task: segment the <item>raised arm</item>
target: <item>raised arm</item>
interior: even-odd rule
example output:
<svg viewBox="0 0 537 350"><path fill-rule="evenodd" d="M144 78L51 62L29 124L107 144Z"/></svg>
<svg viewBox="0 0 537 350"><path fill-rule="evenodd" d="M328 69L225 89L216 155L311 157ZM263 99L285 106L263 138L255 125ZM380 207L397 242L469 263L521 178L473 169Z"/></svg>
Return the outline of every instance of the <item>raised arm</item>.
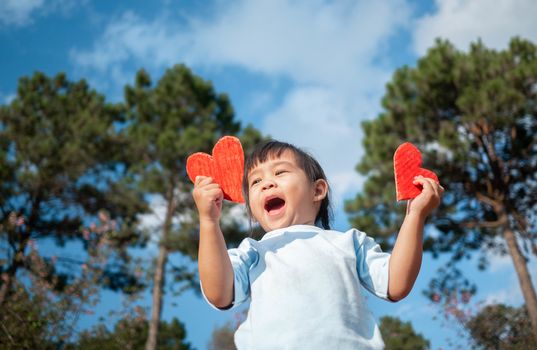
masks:
<svg viewBox="0 0 537 350"><path fill-rule="evenodd" d="M412 200L408 202L406 215L400 230L390 259L389 268L388 296L390 300L399 301L408 295L412 289L420 269L422 258L422 244L424 223L427 217L440 203L444 189L432 179L426 178L419 176L414 180L414 184L419 184L423 186L423 192Z"/></svg>
<svg viewBox="0 0 537 350"><path fill-rule="evenodd" d="M198 260L198 265L199 273L204 293L208 300L217 307L224 308L230 305L233 300L233 271L222 232L220 228L219 221L221 213L223 198L223 193L219 185L213 182L211 177L198 176L195 180L193 195L199 213L200 223L200 238Z"/></svg>

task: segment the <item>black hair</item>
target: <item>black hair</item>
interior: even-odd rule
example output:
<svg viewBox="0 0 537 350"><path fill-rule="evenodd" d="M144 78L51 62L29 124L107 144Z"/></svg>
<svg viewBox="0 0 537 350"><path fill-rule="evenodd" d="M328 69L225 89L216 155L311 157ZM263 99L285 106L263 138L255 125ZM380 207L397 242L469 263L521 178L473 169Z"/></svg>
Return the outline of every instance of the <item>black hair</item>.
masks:
<svg viewBox="0 0 537 350"><path fill-rule="evenodd" d="M249 191L248 174L255 166L266 161L271 158L275 158L279 157L286 151L291 151L295 156L297 164L305 173L307 177L312 183L320 179L324 180L328 183L325 173L320 165L311 155L299 148L291 144L274 140L270 140L256 146L252 152L246 157L245 162L242 187L248 215L252 218L252 214L249 202ZM327 194L322 201L318 212L315 219L316 225L321 225L325 229L330 229L330 223L332 216L332 210L330 204L330 186L328 186Z"/></svg>

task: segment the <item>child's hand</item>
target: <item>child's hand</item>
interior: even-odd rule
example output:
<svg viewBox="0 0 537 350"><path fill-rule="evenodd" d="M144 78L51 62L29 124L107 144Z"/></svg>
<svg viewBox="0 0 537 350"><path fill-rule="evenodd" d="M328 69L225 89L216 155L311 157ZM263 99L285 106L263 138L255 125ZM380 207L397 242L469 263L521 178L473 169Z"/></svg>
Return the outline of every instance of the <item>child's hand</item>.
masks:
<svg viewBox="0 0 537 350"><path fill-rule="evenodd" d="M418 214L423 218L427 217L433 210L439 206L444 190L442 186L434 180L420 175L415 178L413 182L414 185L421 185L423 188L421 193L413 199L408 201L407 214L414 213Z"/></svg>
<svg viewBox="0 0 537 350"><path fill-rule="evenodd" d="M198 176L195 179L193 194L193 197L197 207L201 221L207 220L214 222L218 222L220 218L223 199L223 192L219 185L213 181L212 177Z"/></svg>

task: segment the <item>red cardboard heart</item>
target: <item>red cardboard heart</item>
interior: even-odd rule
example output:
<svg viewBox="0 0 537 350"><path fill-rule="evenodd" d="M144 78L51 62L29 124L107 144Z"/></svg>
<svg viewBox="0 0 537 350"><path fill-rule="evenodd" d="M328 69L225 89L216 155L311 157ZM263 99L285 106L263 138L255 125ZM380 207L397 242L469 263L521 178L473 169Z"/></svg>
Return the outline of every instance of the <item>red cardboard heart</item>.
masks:
<svg viewBox="0 0 537 350"><path fill-rule="evenodd" d="M419 175L433 179L437 182L439 182L437 175L433 172L429 170L421 168L422 162L422 157L418 148L410 143L407 142L399 146L395 152L394 157L394 168L396 189L397 201L405 200L414 198L420 194L422 190L421 186L413 184L414 177Z"/></svg>
<svg viewBox="0 0 537 350"><path fill-rule="evenodd" d="M241 143L238 138L231 136L224 136L213 146L212 156L202 152L198 152L193 154L188 157L186 165L187 174L193 183L198 175L213 177L214 182L219 184L224 194L224 198L231 201L239 203L244 203L242 192L242 181L244 165L244 155Z"/></svg>

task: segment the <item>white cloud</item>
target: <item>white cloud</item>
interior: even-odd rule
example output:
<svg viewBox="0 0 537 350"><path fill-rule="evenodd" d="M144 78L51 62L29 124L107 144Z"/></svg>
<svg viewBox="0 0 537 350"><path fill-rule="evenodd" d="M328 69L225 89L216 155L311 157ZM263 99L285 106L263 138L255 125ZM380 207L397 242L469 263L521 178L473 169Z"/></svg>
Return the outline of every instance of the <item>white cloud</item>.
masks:
<svg viewBox="0 0 537 350"><path fill-rule="evenodd" d="M358 118L353 120L354 106L348 104L347 97L329 89L314 87L304 87L295 89L288 94L282 106L266 116L262 130L277 139L295 144L309 152L318 160L325 170L332 186L336 202L346 192L360 183L357 173L352 169L361 155L360 143L361 135Z"/></svg>
<svg viewBox="0 0 537 350"><path fill-rule="evenodd" d="M191 39L189 35L181 30L178 25L163 18L159 18L153 21L146 21L134 13L128 11L118 17L114 17L101 35L90 49L72 48L69 53L70 59L75 65L75 69L82 75L88 76L92 85L101 90L109 92L111 99L121 97L123 85L132 81L135 73L141 66L152 72L167 67L184 60L185 53L189 52L188 48Z"/></svg>
<svg viewBox="0 0 537 350"><path fill-rule="evenodd" d="M318 83L356 88L364 80L368 81L375 73L373 61L385 39L408 21L410 13L407 5L402 1L339 1L335 2L315 1L264 0L266 1L238 1L230 5L226 4L221 8L221 12L213 23L194 22L195 37L193 58L199 62L239 65L255 72L286 77L301 83Z"/></svg>
<svg viewBox="0 0 537 350"><path fill-rule="evenodd" d="M138 15L128 11L118 18L114 18L91 50L72 49L70 53L72 61L84 68L94 69L101 74L114 69L131 60L152 66L163 67L176 62L184 51L184 44L189 41L186 36L182 35L174 25L158 20L151 22L145 22Z"/></svg>
<svg viewBox="0 0 537 350"><path fill-rule="evenodd" d="M9 104L15 99L16 95L15 93L5 94L1 92L0 93L0 103L3 104L7 105Z"/></svg>
<svg viewBox="0 0 537 350"><path fill-rule="evenodd" d="M289 78L295 82L342 86L352 89L359 87L367 88L367 84L377 77L379 71L373 63L386 38L408 22L410 11L404 1L341 1L337 2L276 0L217 2L214 19L191 18L181 25L171 19L174 15L166 13L150 22L129 11L118 18L113 19L90 50L76 48L71 51L71 59L76 65L102 73L112 70L114 66L133 63L151 68L161 68L181 61L196 65L215 66L235 65L253 72L259 72L267 75Z"/></svg>
<svg viewBox="0 0 537 350"><path fill-rule="evenodd" d="M510 255L502 255L494 253L488 253L487 256L490 265L488 269L492 272L498 272L505 269L512 269L513 263L513 261Z"/></svg>
<svg viewBox="0 0 537 350"><path fill-rule="evenodd" d="M496 279L500 279L504 282L496 285L497 289L490 293L484 294L484 303L485 305L501 303L514 306L518 306L524 303L519 280L510 255L500 256L497 254L490 254L488 257L491 263L490 269L486 273L489 277L484 278ZM534 287L537 287L536 281L537 277L537 265L534 258L530 258L526 264Z"/></svg>
<svg viewBox="0 0 537 350"><path fill-rule="evenodd" d="M42 16L46 16L53 13L60 14L65 16L70 14L75 9L84 6L87 2L87 0L8 0L2 0L0 3L0 25L19 27L26 26L32 24L35 18Z"/></svg>
<svg viewBox="0 0 537 350"><path fill-rule="evenodd" d="M274 79L281 79L290 83L282 99L270 99L263 95L252 105L281 100L282 104L262 109L267 112L263 117L263 132L310 150L319 158L332 182L336 202L348 191L356 191L362 182L354 168L361 155L361 121L375 116L380 110L380 98L392 69L379 67L379 63L390 37L410 22L410 8L405 1L346 1L328 2L319 0L309 1L274 0L247 1L242 0L233 2L216 2L214 18L190 18L187 23L172 22L170 14L165 14L151 21L147 21L132 13L126 13L111 22L90 50L77 48L71 51L71 58L80 68L98 75L101 82L117 79L114 83L119 86L127 83L129 68L143 66L152 72L178 62L211 69L231 66Z"/></svg>
<svg viewBox="0 0 537 350"><path fill-rule="evenodd" d="M486 257L489 263L488 270L492 273L506 272L507 271L515 275L514 265L513 260L506 246L505 239L501 236L496 236L493 240L493 245L499 248L495 250L485 250ZM534 259L531 259L531 253L530 255L530 259L527 264L530 274L537 275L537 265L533 263ZM500 249L506 251L508 254L501 254L499 251ZM517 235L517 239L521 242L522 238ZM525 253L526 257L528 255Z"/></svg>
<svg viewBox="0 0 537 350"><path fill-rule="evenodd" d="M429 47L433 45L435 38L439 37L448 39L460 49L467 50L471 42L475 42L480 37L486 46L498 49L505 49L511 37L517 35L535 41L537 40L537 26L535 22L537 11L537 2L533 0L499 0L495 1L483 0L466 1L462 0L436 0L437 12L425 16L417 20L414 33L414 49L418 55L423 55Z"/></svg>
<svg viewBox="0 0 537 350"><path fill-rule="evenodd" d="M150 198L149 205L151 209L149 213L138 215L139 227L144 230L151 232L151 244L158 244L160 238L160 234L166 213L167 203L161 195L155 195Z"/></svg>
<svg viewBox="0 0 537 350"><path fill-rule="evenodd" d="M512 275L509 282L502 284L506 288L499 289L490 293L486 294L483 301L483 305L503 304L515 306L518 306L524 303L523 297L520 289L520 285L516 276L517 275Z"/></svg>
<svg viewBox="0 0 537 350"><path fill-rule="evenodd" d="M252 93L249 100L246 113L251 114L256 114L264 110L269 109L274 103L274 96L271 92L267 91L258 91Z"/></svg>
<svg viewBox="0 0 537 350"><path fill-rule="evenodd" d="M31 23L31 15L38 9L44 5L44 0L5 0L0 3L0 23L5 25L22 26Z"/></svg>
<svg viewBox="0 0 537 350"><path fill-rule="evenodd" d="M150 195L149 202L150 211L144 214L141 214L137 216L139 228L150 233L150 249L158 246L161 238L163 225L165 220L168 203L162 195L158 194ZM172 217L172 225L181 225L182 222L189 222L191 219L191 214L187 211L183 212ZM186 201L192 194L176 191L176 200L179 202ZM232 213L237 216L237 220L241 221L242 217L240 217L240 209L232 208Z"/></svg>

